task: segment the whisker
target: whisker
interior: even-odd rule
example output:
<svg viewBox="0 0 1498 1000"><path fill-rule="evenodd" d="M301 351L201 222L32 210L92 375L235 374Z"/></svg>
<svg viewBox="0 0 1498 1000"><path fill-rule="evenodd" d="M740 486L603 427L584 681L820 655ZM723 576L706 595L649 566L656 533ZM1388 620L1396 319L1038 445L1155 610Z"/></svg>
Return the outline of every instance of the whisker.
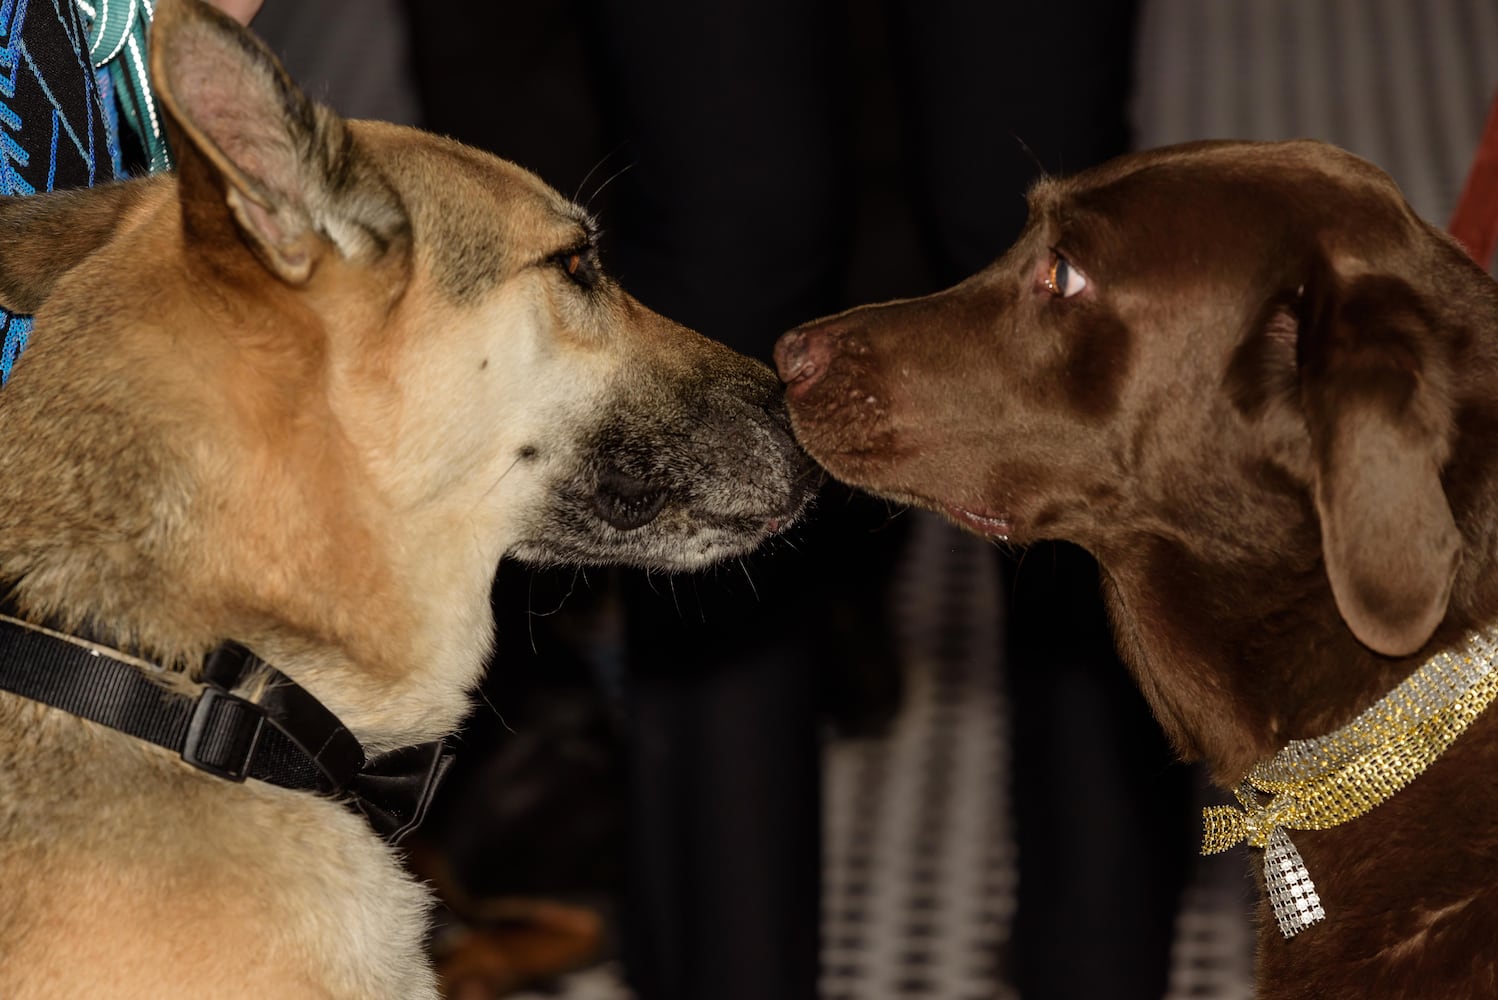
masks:
<svg viewBox="0 0 1498 1000"><path fill-rule="evenodd" d="M701 598L699 587L699 582L701 578L696 574L691 577L692 592L698 612L698 623L705 625L707 622L707 613L706 608Z"/></svg>
<svg viewBox="0 0 1498 1000"><path fill-rule="evenodd" d="M505 730L513 734L517 732L507 721L501 713L489 698L486 692L480 687L477 692L480 698L499 721Z"/></svg>
<svg viewBox="0 0 1498 1000"><path fill-rule="evenodd" d="M650 569L646 569L644 572L645 579L653 595L660 596L661 592L658 587L656 581L656 573Z"/></svg>
<svg viewBox="0 0 1498 1000"><path fill-rule="evenodd" d="M533 655L539 656L539 650L537 645L534 627L534 620L536 616L534 609L534 591L535 575L533 573L527 575L527 614L526 618L529 640Z"/></svg>
<svg viewBox="0 0 1498 1000"><path fill-rule="evenodd" d="M908 514L911 508L907 505L898 505L891 503L888 506L896 509L888 509L886 518L880 528L882 530L889 527L900 518Z"/></svg>
<svg viewBox="0 0 1498 1000"><path fill-rule="evenodd" d="M571 199L575 203L579 201L583 189L594 174L630 141L626 139L621 141L599 159L587 172L578 184ZM588 199L591 203L592 198Z"/></svg>
<svg viewBox="0 0 1498 1000"><path fill-rule="evenodd" d="M1011 612L1019 589L1023 570L1035 550L1030 547L1018 548L1018 557L1015 561L1014 567L1010 577L1009 598ZM994 539L996 543L1002 542L1010 545L1009 552L1013 554L1015 547L1006 540Z"/></svg>
<svg viewBox="0 0 1498 1000"><path fill-rule="evenodd" d="M630 162L605 180L593 193L588 199L584 207L590 211L593 203L612 182L635 166L635 162Z"/></svg>
<svg viewBox="0 0 1498 1000"><path fill-rule="evenodd" d="M737 561L750 587L756 601L760 601L760 596L747 563L741 556Z"/></svg>
<svg viewBox="0 0 1498 1000"><path fill-rule="evenodd" d="M503 479L507 477L522 460L518 455L505 469L485 491L480 497L480 500L487 499L499 486Z"/></svg>
<svg viewBox="0 0 1498 1000"><path fill-rule="evenodd" d="M825 471L819 467L814 466L797 475L792 481L795 486L815 479L819 486L827 480L827 475Z"/></svg>
<svg viewBox="0 0 1498 1000"><path fill-rule="evenodd" d="M532 617L551 617L560 612L575 591L579 573L575 569L567 591L558 601L557 605L552 610L543 612L530 609L527 613Z"/></svg>
<svg viewBox="0 0 1498 1000"><path fill-rule="evenodd" d="M1024 140L1015 133L1010 132L1010 136L1020 147L1033 163L1037 170L1040 178L1049 179L1051 175L1039 157Z"/></svg>

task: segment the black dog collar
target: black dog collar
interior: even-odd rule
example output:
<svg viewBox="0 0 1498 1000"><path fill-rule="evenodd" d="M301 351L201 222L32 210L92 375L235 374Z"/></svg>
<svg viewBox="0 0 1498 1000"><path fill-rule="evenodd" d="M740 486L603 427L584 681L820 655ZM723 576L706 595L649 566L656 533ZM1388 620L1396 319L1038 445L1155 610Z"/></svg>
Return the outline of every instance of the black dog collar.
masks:
<svg viewBox="0 0 1498 1000"><path fill-rule="evenodd" d="M0 615L0 688L174 751L192 766L234 783L251 778L286 788L345 797L391 845L419 825L452 758L441 740L398 750L367 760L362 746L341 722L309 693L237 643L224 643L204 659L201 693L191 697L171 692L150 678L140 663L127 661L82 640ZM233 687L258 669L270 677L264 696L256 703L231 693Z"/></svg>

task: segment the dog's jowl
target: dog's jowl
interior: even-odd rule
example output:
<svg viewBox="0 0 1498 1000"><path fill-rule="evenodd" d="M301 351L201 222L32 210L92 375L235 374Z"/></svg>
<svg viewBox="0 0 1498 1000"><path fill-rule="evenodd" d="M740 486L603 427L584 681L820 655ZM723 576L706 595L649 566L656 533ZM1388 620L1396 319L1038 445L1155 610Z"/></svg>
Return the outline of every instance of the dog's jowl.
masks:
<svg viewBox="0 0 1498 1000"><path fill-rule="evenodd" d="M490 585L500 558L688 569L747 552L799 516L813 469L792 438L774 373L641 307L599 268L594 221L533 176L496 158L408 128L344 120L307 100L250 34L197 0L160 0L152 41L152 72L179 165L177 173L73 193L0 201L0 305L36 315L32 340L0 399L0 964L0 997L435 997L424 948L426 893L400 869L381 837L408 823L420 799L382 800L373 772L388 767L430 783L441 757L388 753L441 736L460 720L491 644Z"/></svg>
<svg viewBox="0 0 1498 1000"><path fill-rule="evenodd" d="M1448 237L1415 216L1387 175L1349 154L1313 142L1276 144L1206 143L1131 155L1069 179L1045 179L1031 192L1029 225L1006 256L960 285L932 296L858 309L790 331L776 346L797 437L833 475L887 497L939 511L972 531L1001 540L1073 540L1097 555L1119 648L1165 729L1185 756L1204 759L1232 801L1208 812L1207 851L1247 843L1263 852L1258 989L1262 998L1468 997L1498 994L1498 708L1498 511L1498 286Z"/></svg>

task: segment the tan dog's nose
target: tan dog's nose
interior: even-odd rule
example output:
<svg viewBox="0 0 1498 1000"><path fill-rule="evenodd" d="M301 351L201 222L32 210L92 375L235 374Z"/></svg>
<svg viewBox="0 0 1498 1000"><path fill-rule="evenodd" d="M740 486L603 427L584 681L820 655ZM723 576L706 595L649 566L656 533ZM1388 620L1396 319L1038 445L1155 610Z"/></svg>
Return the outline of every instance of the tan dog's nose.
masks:
<svg viewBox="0 0 1498 1000"><path fill-rule="evenodd" d="M774 348L774 360L778 373L787 386L787 395L793 398L806 390L825 372L832 357L837 330L814 324L795 329L783 335Z"/></svg>

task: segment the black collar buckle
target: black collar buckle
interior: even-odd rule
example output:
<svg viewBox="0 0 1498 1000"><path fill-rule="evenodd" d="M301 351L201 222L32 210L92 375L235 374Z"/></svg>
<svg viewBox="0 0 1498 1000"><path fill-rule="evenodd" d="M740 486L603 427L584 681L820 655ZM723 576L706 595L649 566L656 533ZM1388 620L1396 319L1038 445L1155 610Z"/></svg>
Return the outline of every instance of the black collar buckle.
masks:
<svg viewBox="0 0 1498 1000"><path fill-rule="evenodd" d="M236 783L243 782L248 774L266 724L267 715L260 706L212 685L206 685L194 704L180 756L184 761L205 772Z"/></svg>

